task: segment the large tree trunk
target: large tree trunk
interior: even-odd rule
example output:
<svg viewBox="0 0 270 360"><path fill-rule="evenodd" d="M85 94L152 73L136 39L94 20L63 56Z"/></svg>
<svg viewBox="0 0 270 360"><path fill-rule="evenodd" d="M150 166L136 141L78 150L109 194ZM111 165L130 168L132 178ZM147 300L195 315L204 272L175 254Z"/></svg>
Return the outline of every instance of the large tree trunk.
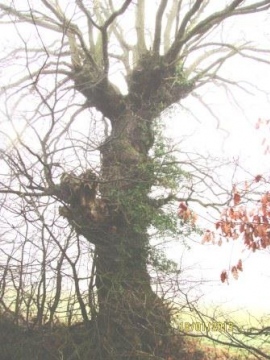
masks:
<svg viewBox="0 0 270 360"><path fill-rule="evenodd" d="M59 188L59 196L68 204L59 210L75 227L76 231L96 246L96 282L98 301L98 314L95 323L96 334L93 338L97 346L98 351L95 358L110 359L144 359L148 356L157 355L162 358L167 356L168 342L170 331L170 313L165 303L153 292L147 268L149 249L148 229L157 210L148 197L155 180L153 161L149 155L149 151L153 145L154 140L153 121L160 111L191 90L190 84L174 86L165 79L172 79L173 69L164 65L161 58L156 59L145 57L131 75L129 95L124 97L115 90L106 79L93 84L91 74L81 71L74 77L76 88L85 95L94 106L110 119L112 128L111 134L100 147L101 157L101 172L98 177L90 171L77 176L73 174L64 174Z"/></svg>
<svg viewBox="0 0 270 360"><path fill-rule="evenodd" d="M102 147L102 178L105 182L101 187L101 195L109 203L109 228L100 234L101 241L97 243L97 271L96 275L98 292L99 318L102 323L101 329L105 330L104 337L116 351L115 358L132 358L137 359L146 356L142 353L162 355L165 349L170 327L170 317L168 309L152 290L150 277L147 270L147 265L149 246L149 241L147 230L154 212L149 203L148 194L152 184L153 175L151 166L152 162L148 155L148 151L152 144L153 137L150 118L144 119L130 111L125 111L117 121L113 122L111 136Z"/></svg>
<svg viewBox="0 0 270 360"><path fill-rule="evenodd" d="M95 323L96 334L94 338L98 351L95 358L99 356L103 359L136 359L145 358L145 354L161 354L165 352L170 328L170 315L167 307L152 290L150 277L147 268L149 245L149 239L147 230L155 210L149 202L148 194L152 184L153 175L152 170L152 161L147 153L152 141L151 123L148 119L139 121L138 116L126 111L122 116L115 129L113 124L112 136L102 145L102 173L99 179L89 171L78 176L64 173L60 187L60 195L68 205L60 209L61 214L66 217L79 233L96 246L96 282L98 301L98 314ZM101 184L97 195L97 183ZM120 120L124 126L119 126Z"/></svg>
<svg viewBox="0 0 270 360"><path fill-rule="evenodd" d="M114 242L106 247L97 246L97 271L96 275L97 279L99 314L97 320L100 337L100 343L103 354L103 358L114 359L128 358L135 359L145 358L145 354L157 354L162 357L167 346L166 338L168 337L170 328L170 316L167 308L151 289L150 278L147 272L146 265L146 252L144 249L145 245L141 237L137 236L128 229L119 229L119 233L113 237L108 237L108 241Z"/></svg>

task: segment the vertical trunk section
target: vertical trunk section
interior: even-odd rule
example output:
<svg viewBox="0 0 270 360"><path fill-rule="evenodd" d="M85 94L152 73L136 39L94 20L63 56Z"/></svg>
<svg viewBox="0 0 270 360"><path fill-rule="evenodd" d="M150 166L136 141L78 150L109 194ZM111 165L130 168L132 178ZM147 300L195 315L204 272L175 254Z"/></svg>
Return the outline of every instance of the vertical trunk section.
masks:
<svg viewBox="0 0 270 360"><path fill-rule="evenodd" d="M149 247L148 229L156 213L156 209L151 206L148 195L155 181L152 161L148 154L154 143L153 120L164 109L190 92L193 85L187 83L179 84L174 81L175 66L166 64L163 57L146 52L140 59L128 79L129 92L128 96L122 96L109 82L105 74L97 81L96 72L90 65L74 72L75 88L87 98L90 104L110 120L112 128L111 134L100 147L101 157L101 173L99 177L89 171L78 176L64 173L57 194L67 205L58 210L75 227L76 231L96 246L96 271L95 275L98 303L98 315L91 322L93 347L97 350L92 357L96 359L141 359L156 358L168 358L168 347L170 331L170 312L162 300L153 292L147 266Z"/></svg>
<svg viewBox="0 0 270 360"><path fill-rule="evenodd" d="M92 356L96 359L108 360L131 359L144 359L151 355L165 356L170 328L170 314L168 309L158 296L153 292L147 266L149 246L148 228L156 211L150 204L148 197L154 178L151 159L147 154L153 143L152 125L151 120L143 118L131 110L126 112L112 122L112 134L101 147L102 163L101 175L99 178L89 170L79 175L63 173L57 196L67 204L59 209L61 215L65 217L75 228L78 234L82 234L87 240L96 245L96 271L95 275L98 301L97 317L89 323L92 329L91 338L95 352Z"/></svg>
<svg viewBox="0 0 270 360"><path fill-rule="evenodd" d="M112 125L112 134L102 146L102 178L104 183L100 190L102 197L108 201L110 218L109 225L106 231L100 234L100 240L96 245L97 254L96 275L96 282L98 293L99 315L98 319L99 329L102 335L102 347L105 351L104 358L113 359L136 359L145 358L145 354L162 354L165 350L170 327L170 317L168 309L153 291L151 287L151 280L147 270L147 264L149 245L147 230L154 210L150 207L148 200L148 194L152 184L153 177L151 160L148 156L148 151L152 144L151 120L143 119L131 111L126 113ZM110 344L109 348L115 351L109 355L104 344Z"/></svg>

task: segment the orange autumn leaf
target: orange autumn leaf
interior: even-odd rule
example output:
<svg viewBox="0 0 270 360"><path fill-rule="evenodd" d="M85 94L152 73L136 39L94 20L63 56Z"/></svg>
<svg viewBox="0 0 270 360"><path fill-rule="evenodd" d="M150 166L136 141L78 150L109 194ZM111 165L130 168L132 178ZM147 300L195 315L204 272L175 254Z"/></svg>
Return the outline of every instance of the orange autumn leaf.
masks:
<svg viewBox="0 0 270 360"><path fill-rule="evenodd" d="M255 236L263 238L263 237L267 235L267 226L262 224L260 225L258 225L255 230L255 232L254 230Z"/></svg>
<svg viewBox="0 0 270 360"><path fill-rule="evenodd" d="M259 249L259 247L257 243L253 242L252 242L250 246L250 247L254 253L257 249Z"/></svg>
<svg viewBox="0 0 270 360"><path fill-rule="evenodd" d="M236 267L239 271L243 271L242 261L240 258L239 260Z"/></svg>
<svg viewBox="0 0 270 360"><path fill-rule="evenodd" d="M262 222L264 225L268 225L269 223L268 219L268 215L263 215L262 218Z"/></svg>
<svg viewBox="0 0 270 360"><path fill-rule="evenodd" d="M198 218L196 213L188 208L188 207L185 203L181 202L178 207L178 211L177 213L178 217L184 221L185 222L190 222L194 226Z"/></svg>
<svg viewBox="0 0 270 360"><path fill-rule="evenodd" d="M253 218L253 223L258 224L260 223L260 217L258 215L254 215Z"/></svg>
<svg viewBox="0 0 270 360"><path fill-rule="evenodd" d="M237 192L235 192L233 197L234 205L238 205L240 203L241 199L241 197L239 193Z"/></svg>
<svg viewBox="0 0 270 360"><path fill-rule="evenodd" d="M242 218L243 214L242 215L241 211L237 210L235 210L232 208L229 209L229 214L230 218L234 220L238 220Z"/></svg>
<svg viewBox="0 0 270 360"><path fill-rule="evenodd" d="M259 175L255 176L255 177L254 181L257 182L261 181L263 177L261 176L263 175Z"/></svg>
<svg viewBox="0 0 270 360"><path fill-rule="evenodd" d="M236 279L237 280L239 276L238 271L236 266L233 266L231 270L232 274L235 280Z"/></svg>
<svg viewBox="0 0 270 360"><path fill-rule="evenodd" d="M187 206L185 203L181 202L181 204L180 202L178 208L182 210L182 211L186 211L188 207Z"/></svg>
<svg viewBox="0 0 270 360"><path fill-rule="evenodd" d="M206 243L207 241L207 243L212 241L213 243L214 239L214 233L209 230L206 230L202 239L202 244Z"/></svg>
<svg viewBox="0 0 270 360"><path fill-rule="evenodd" d="M225 236L229 236L229 238L232 234L231 229L231 225L232 227L231 223L229 223L224 221L222 222L221 223L221 229L223 233Z"/></svg>
<svg viewBox="0 0 270 360"><path fill-rule="evenodd" d="M264 237L260 239L260 245L264 250L267 246L267 239Z"/></svg>
<svg viewBox="0 0 270 360"><path fill-rule="evenodd" d="M246 224L244 222L240 224L240 228L239 229L240 233L243 233L244 232L246 228Z"/></svg>
<svg viewBox="0 0 270 360"><path fill-rule="evenodd" d="M261 208L263 215L265 215L266 217L267 213L267 206L269 205L270 197L269 193L268 192L262 196L261 201Z"/></svg>
<svg viewBox="0 0 270 360"><path fill-rule="evenodd" d="M234 184L230 194L231 196L229 201L227 207L222 209L219 217L214 224L216 237L217 239L216 244L221 246L223 239L228 242L234 240L238 241L238 239L243 240L245 247L249 250L255 252L263 249L270 248L270 194L269 179L264 175L258 174L248 181L245 181ZM243 271L242 261L240 260L233 267L229 267L230 270L222 272L220 276L222 282L225 282L231 275L237 280L241 271ZM208 240L213 239L212 234ZM269 121L269 130L270 128L270 119ZM259 182L263 183L257 185ZM270 154L270 145L269 152Z"/></svg>

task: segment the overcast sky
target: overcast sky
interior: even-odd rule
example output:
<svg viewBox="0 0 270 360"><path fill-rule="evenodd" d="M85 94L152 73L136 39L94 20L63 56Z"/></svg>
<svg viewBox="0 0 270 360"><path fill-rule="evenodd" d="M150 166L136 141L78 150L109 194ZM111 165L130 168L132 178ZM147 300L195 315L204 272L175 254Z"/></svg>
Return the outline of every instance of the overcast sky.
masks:
<svg viewBox="0 0 270 360"><path fill-rule="evenodd" d="M232 88L232 93L226 92L224 88L208 87L202 90L204 102L208 104L218 119L218 121L195 99L191 96L183 101L184 108L191 110L192 114L188 114L186 110L179 108L179 112L175 114L173 123L168 129L168 133L172 138L180 140L187 135L180 148L212 156L229 159L233 162L237 159L242 168L238 170L234 180L244 181L249 180L251 175L266 174L267 179L270 179L270 154L264 154L266 145L262 141L269 142L270 133L265 126L256 130L255 125L259 118L266 120L270 118L270 104L269 100L270 88L270 70L263 64L236 58L226 68L226 72L231 79L245 80L244 84L249 93ZM226 302L228 308L234 309L241 308L256 315L269 311L270 296L269 287L270 280L269 251L252 253L244 249L240 241L232 242L219 247L215 245L196 245L191 241L191 251L186 251L183 259L181 251L173 249L169 252L176 259L191 267L190 276L196 275L204 280L217 280L216 286L211 285L203 286L206 300L211 302L215 305ZM231 23L231 29L240 32L242 37L248 39L251 34L252 40L260 43L261 47L270 50L270 38L265 14L259 22L255 15L254 20L234 18ZM220 283L220 272L237 262L240 257L243 261L244 271L236 282L231 276L229 285ZM224 174L224 179L231 180L228 174ZM245 21L249 23L249 27L245 27Z"/></svg>

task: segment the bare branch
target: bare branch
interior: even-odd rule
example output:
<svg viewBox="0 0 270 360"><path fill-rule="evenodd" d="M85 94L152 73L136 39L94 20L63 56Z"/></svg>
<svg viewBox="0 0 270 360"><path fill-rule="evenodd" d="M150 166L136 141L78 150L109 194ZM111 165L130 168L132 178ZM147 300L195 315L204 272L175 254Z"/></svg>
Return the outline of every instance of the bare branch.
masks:
<svg viewBox="0 0 270 360"><path fill-rule="evenodd" d="M137 43L137 47L138 57L142 54L146 52L147 48L146 49L145 36L145 0L138 0L137 4L136 21L136 25Z"/></svg>
<svg viewBox="0 0 270 360"><path fill-rule="evenodd" d="M169 0L161 0L157 13L156 17L155 26L154 38L153 47L153 53L156 55L158 55L160 50L161 34L162 28L162 21L165 9L167 5L168 1Z"/></svg>
<svg viewBox="0 0 270 360"><path fill-rule="evenodd" d="M192 7L191 8L187 13L184 18L177 33L175 40L170 49L167 55L170 59L170 52L179 54L178 53L180 50L179 43L181 39L182 39L186 29L188 23L192 17L198 10L202 4L203 2L203 0L196 0Z"/></svg>
<svg viewBox="0 0 270 360"><path fill-rule="evenodd" d="M224 9L209 16L204 20L200 22L196 25L187 33L184 32L186 26L186 22L183 22L173 43L166 55L168 62L174 61L177 57L183 45L189 40L193 37L197 35L201 36L208 32L212 28L217 25L223 20L230 17L237 15L242 15L255 12L263 11L270 8L269 1L264 1L245 7L237 9L243 2L243 0L235 0L229 5ZM199 0L193 5L199 7L201 2ZM186 20L189 20L189 16L187 16Z"/></svg>
<svg viewBox="0 0 270 360"><path fill-rule="evenodd" d="M164 32L164 53L167 53L171 43L171 35L172 27L174 24L178 30L179 13L181 6L181 1L177 2L178 1L174 1L172 4L171 9L167 18L166 24Z"/></svg>
<svg viewBox="0 0 270 360"><path fill-rule="evenodd" d="M101 33L102 35L102 41L103 57L104 73L108 75L109 66L108 47L108 31L107 33L108 28L118 16L124 13L130 4L131 4L132 0L126 0L119 10L115 11L105 22L102 27Z"/></svg>
<svg viewBox="0 0 270 360"><path fill-rule="evenodd" d="M11 15L23 22L26 22L32 24L33 20L33 18L31 15L27 15L19 11L18 11L11 7L3 4L0 4L0 9L6 14ZM39 26L61 33L63 32L62 24L60 24L56 22L52 19L46 17L46 20L44 20L35 16L35 23Z"/></svg>

